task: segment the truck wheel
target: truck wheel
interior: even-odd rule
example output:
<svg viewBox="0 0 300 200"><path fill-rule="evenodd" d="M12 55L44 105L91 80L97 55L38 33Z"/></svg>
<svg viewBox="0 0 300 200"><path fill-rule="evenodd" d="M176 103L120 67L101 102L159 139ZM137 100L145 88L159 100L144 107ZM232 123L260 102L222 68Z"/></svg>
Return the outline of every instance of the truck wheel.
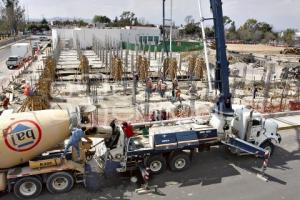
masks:
<svg viewBox="0 0 300 200"><path fill-rule="evenodd" d="M173 171L181 171L186 169L189 168L190 164L190 160L189 156L185 153L181 152L183 153L178 153L173 155L170 159L169 162L169 166L172 172Z"/></svg>
<svg viewBox="0 0 300 200"><path fill-rule="evenodd" d="M40 180L38 178L34 177L25 177L21 179L20 179L15 183L14 188L14 192L15 196L21 199L25 199L34 198L38 196L41 193L42 189L42 184Z"/></svg>
<svg viewBox="0 0 300 200"><path fill-rule="evenodd" d="M71 190L74 184L74 180L73 176L69 173L65 172L58 172L50 175L47 179L46 184L47 190L51 193L62 193L67 192Z"/></svg>
<svg viewBox="0 0 300 200"><path fill-rule="evenodd" d="M265 141L264 143L260 145L260 147L270 152L270 156L273 154L274 150L274 144L270 141Z"/></svg>
<svg viewBox="0 0 300 200"><path fill-rule="evenodd" d="M151 173L156 174L158 174L164 171L166 167L166 162L165 158L161 155L155 155L153 156L152 156L147 159L146 166L150 168Z"/></svg>

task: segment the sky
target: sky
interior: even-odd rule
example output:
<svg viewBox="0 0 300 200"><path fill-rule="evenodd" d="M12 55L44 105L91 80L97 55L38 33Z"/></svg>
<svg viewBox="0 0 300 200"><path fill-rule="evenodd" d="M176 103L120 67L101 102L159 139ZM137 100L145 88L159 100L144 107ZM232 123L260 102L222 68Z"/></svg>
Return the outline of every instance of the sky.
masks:
<svg viewBox="0 0 300 200"><path fill-rule="evenodd" d="M161 23L162 19L162 0L19 0L21 5L23 5L27 11L29 18L33 19L61 17L62 18L73 18L92 19L94 15L105 15L113 19L124 11L133 11L138 18L142 18L147 22L157 24ZM254 18L272 24L275 30L283 30L287 28L297 28L300 32L300 24L299 20L300 16L300 0L223 0L223 13L235 21L237 25L242 25L248 18ZM199 21L198 0L173 0L173 19L177 25L184 24L185 16L192 15L196 21ZM211 17L209 0L201 0L203 14L206 18ZM171 0L166 0L166 17L170 19L170 4Z"/></svg>

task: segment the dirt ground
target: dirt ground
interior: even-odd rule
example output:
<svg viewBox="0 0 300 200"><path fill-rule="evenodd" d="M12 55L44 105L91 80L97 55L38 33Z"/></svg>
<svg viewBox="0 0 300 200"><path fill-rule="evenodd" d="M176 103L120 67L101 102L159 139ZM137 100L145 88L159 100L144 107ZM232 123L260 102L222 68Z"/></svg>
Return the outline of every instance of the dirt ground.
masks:
<svg viewBox="0 0 300 200"><path fill-rule="evenodd" d="M283 47L278 47L267 45L257 44L259 45L243 44L227 44L227 49L231 51L243 52L262 53L266 53L279 54L281 50L286 49Z"/></svg>

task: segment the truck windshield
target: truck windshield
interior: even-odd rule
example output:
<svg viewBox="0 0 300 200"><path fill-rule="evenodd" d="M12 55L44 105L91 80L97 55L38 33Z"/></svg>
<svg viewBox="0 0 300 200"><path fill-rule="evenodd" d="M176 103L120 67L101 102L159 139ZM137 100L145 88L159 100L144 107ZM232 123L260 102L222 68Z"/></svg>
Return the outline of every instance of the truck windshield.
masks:
<svg viewBox="0 0 300 200"><path fill-rule="evenodd" d="M19 59L16 57L9 57L8 61L17 61Z"/></svg>

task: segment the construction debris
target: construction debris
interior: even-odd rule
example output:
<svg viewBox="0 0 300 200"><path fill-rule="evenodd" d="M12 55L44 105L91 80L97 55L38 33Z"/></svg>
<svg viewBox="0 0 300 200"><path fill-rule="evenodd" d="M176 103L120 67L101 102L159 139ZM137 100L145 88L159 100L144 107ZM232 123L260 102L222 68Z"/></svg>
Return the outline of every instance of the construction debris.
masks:
<svg viewBox="0 0 300 200"><path fill-rule="evenodd" d="M300 48L287 48L285 49L279 53L283 54L287 54L300 55Z"/></svg>

